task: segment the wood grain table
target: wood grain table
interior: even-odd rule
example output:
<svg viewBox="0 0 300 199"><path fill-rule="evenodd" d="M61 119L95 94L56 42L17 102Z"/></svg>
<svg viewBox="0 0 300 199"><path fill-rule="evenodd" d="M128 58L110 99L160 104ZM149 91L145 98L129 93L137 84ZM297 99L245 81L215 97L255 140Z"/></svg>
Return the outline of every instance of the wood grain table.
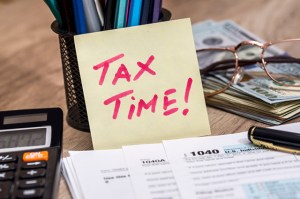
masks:
<svg viewBox="0 0 300 199"><path fill-rule="evenodd" d="M50 107L61 107L66 115L67 112L63 78L58 39L56 34L50 29L50 25L54 18L42 0L0 0L0 79L0 110L20 109ZM300 0L245 0L241 1L225 0L165 0L162 6L172 11L172 19L177 19L189 17L193 23L209 19L218 20L229 19L233 20L242 26L266 40L276 40L300 37ZM211 129L213 135L225 134L229 133L245 131L252 125L266 126L266 125L231 114L223 111L208 107L208 112ZM64 126L64 134L63 153L65 156L68 150L87 150L92 149L92 146L90 134L73 129L65 121ZM63 178L61 180L58 198L63 199L71 198L70 194ZM298 118L289 122L298 122L300 119Z"/></svg>

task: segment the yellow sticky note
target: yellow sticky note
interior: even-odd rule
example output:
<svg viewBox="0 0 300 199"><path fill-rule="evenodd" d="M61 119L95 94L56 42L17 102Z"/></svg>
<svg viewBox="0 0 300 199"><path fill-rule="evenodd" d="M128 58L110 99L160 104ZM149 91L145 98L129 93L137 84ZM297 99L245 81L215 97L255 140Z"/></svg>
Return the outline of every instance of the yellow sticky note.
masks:
<svg viewBox="0 0 300 199"><path fill-rule="evenodd" d="M210 129L200 77L192 33L190 19L185 19L177 20L152 24L75 36L75 42L78 61L87 110L94 149L104 149L119 148L124 145L151 143L156 143L162 140L206 135L210 134Z"/></svg>

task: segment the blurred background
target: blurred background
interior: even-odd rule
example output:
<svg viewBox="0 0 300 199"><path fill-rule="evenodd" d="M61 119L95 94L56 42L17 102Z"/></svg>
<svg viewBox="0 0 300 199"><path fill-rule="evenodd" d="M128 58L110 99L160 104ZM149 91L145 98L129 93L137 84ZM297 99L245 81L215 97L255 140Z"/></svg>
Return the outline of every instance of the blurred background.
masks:
<svg viewBox="0 0 300 199"><path fill-rule="evenodd" d="M13 109L39 107L59 106L66 110L65 96L58 39L56 34L51 30L50 26L54 19L52 14L46 5L42 0L0 0L0 30L1 34L0 39L0 94L1 98L0 103L0 109ZM300 28L299 24L300 14L300 0L287 0L283 1L275 0L245 0L241 1L223 0L164 0L163 7L170 10L172 14L172 19L176 19L189 17L193 23L209 19L217 20L230 19L257 35L265 40L278 40L290 38L300 37ZM213 109L209 109L211 125L215 123L220 123L220 119L224 113ZM228 120L242 124L246 121L234 116ZM222 125L214 125L213 131L218 132L223 130Z"/></svg>
<svg viewBox="0 0 300 199"><path fill-rule="evenodd" d="M51 30L50 26L54 19L52 14L46 5L42 0L0 0L0 97L0 110L47 107L61 107L65 113L67 112L59 46L57 35ZM241 1L225 0L163 0L163 7L171 11L172 15L172 19L191 18L192 23L203 21L209 19L220 21L218 20L230 19L267 41L272 40L278 40L292 38L300 38L300 28L299 24L300 14L300 0L245 0ZM212 134L223 134L231 132L237 132L246 130L256 122L212 108L208 108L208 111ZM76 150L91 149L91 145L90 134L81 132L71 128L65 123L64 136L65 142L64 152L69 149ZM59 198L71 198L64 183L62 183L60 191Z"/></svg>

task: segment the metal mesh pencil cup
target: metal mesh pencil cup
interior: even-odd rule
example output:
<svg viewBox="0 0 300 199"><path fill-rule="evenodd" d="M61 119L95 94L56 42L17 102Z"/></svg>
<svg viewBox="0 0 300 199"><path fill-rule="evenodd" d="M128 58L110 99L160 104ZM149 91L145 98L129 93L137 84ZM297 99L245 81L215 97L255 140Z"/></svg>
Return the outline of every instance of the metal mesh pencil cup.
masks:
<svg viewBox="0 0 300 199"><path fill-rule="evenodd" d="M89 125L84 96L81 81L78 64L75 46L74 41L74 36L75 34L61 30L58 25L56 21L52 23L51 27L54 32L58 34L59 44L60 48L61 58L63 73L65 90L67 107L68 111L66 120L70 126L76 129L83 131L89 131Z"/></svg>
<svg viewBox="0 0 300 199"><path fill-rule="evenodd" d="M84 97L79 70L76 51L74 42L74 38L75 34L63 30L59 27L57 22L55 21L51 24L51 28L58 36L60 48L61 58L63 73L65 90L67 107L68 111L66 119L68 124L72 127L79 130L88 132L90 131L88 117ZM171 14L168 10L163 8L160 17L160 21L167 21L171 19Z"/></svg>

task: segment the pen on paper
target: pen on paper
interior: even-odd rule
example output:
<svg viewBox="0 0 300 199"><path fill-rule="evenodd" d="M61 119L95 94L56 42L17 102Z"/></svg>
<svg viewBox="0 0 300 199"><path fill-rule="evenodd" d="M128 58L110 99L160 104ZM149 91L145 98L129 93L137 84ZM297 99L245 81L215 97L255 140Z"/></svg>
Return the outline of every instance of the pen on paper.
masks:
<svg viewBox="0 0 300 199"><path fill-rule="evenodd" d="M300 134L285 131L277 130L266 128L252 126L249 130L248 133L248 138L253 144L267 148L290 153L299 154L300 154Z"/></svg>

